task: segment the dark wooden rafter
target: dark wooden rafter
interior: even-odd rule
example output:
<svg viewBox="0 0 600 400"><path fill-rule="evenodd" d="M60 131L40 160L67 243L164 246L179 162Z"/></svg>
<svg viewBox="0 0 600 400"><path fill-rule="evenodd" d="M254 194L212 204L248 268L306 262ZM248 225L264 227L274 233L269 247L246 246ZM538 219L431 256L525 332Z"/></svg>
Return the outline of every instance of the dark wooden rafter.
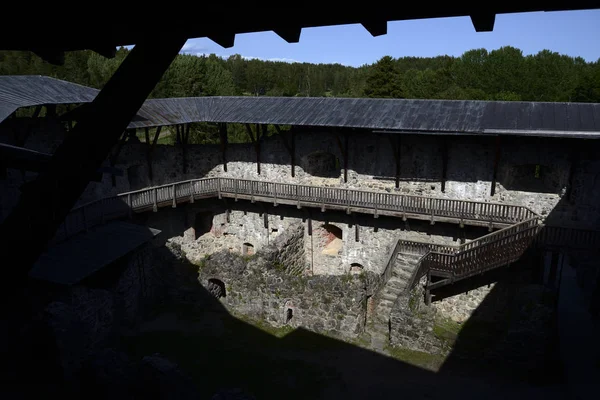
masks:
<svg viewBox="0 0 600 400"><path fill-rule="evenodd" d="M489 32L493 31L495 20L495 14L487 12L488 13L483 13L471 14L470 17L476 32Z"/></svg>
<svg viewBox="0 0 600 400"><path fill-rule="evenodd" d="M442 150L441 148L442 154L442 160L441 183L441 189L442 193L445 193L446 183L447 178L448 156L448 141L446 137L442 137Z"/></svg>
<svg viewBox="0 0 600 400"><path fill-rule="evenodd" d="M7 259L15 260L7 278L17 291L7 291L3 294L8 297L20 290L27 277L29 271L54 235L67 214L71 210L118 140L172 61L176 57L187 38L182 32L170 30L157 34L151 32L132 49L109 80L91 103L90 111L78 123L55 152L44 174L40 174L22 193L11 213L0 226L0 248ZM27 252L22 252L22 238L30 235ZM36 231L34 237L29 234Z"/></svg>
<svg viewBox="0 0 600 400"><path fill-rule="evenodd" d="M151 183L153 180L153 176L152 163L153 153L159 137L162 128L160 125L156 130L155 134L152 140L150 140L150 135L149 128L145 128L145 134L146 150L147 156L148 176Z"/></svg>
<svg viewBox="0 0 600 400"><path fill-rule="evenodd" d="M495 193L497 176L499 162L501 155L501 138L500 136L496 136L495 143L495 155L494 159L493 172L491 186L490 196L494 196Z"/></svg>
<svg viewBox="0 0 600 400"><path fill-rule="evenodd" d="M250 124L246 123L245 125L246 127L247 133L251 141L254 145L256 154L257 169L257 173L260 174L261 172L260 153L261 155L261 134L260 125L256 123L256 139L252 131L252 128ZM262 134L266 134L266 124Z"/></svg>
<svg viewBox="0 0 600 400"><path fill-rule="evenodd" d="M334 130L334 134L339 148L343 158L344 178L344 183L347 183L348 179L348 154L349 134L346 132L343 133L344 139L343 144L339 132L336 130Z"/></svg>
<svg viewBox="0 0 600 400"><path fill-rule="evenodd" d="M226 171L227 173L227 155L226 155L228 144L227 123L219 123L220 148L222 156L223 169L225 173Z"/></svg>
<svg viewBox="0 0 600 400"><path fill-rule="evenodd" d="M400 170L401 160L401 139L400 135L395 135L395 139L392 135L388 135L388 137L393 153L396 165L395 180L395 188L399 188L400 175L401 169Z"/></svg>
<svg viewBox="0 0 600 400"><path fill-rule="evenodd" d="M291 176L295 178L295 130L293 126L289 131L290 135L290 144L278 125L275 125L275 128L278 134L277 136L280 138L284 146L290 155L291 159Z"/></svg>

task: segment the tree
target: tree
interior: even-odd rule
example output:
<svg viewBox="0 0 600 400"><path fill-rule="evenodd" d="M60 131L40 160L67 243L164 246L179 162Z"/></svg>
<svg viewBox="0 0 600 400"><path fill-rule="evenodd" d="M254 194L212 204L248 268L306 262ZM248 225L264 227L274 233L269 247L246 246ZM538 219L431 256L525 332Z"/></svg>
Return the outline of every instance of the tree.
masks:
<svg viewBox="0 0 600 400"><path fill-rule="evenodd" d="M367 97L380 98L403 98L404 94L402 90L400 75L393 60L390 56L385 56L373 65L370 73L366 80L366 87L364 92Z"/></svg>

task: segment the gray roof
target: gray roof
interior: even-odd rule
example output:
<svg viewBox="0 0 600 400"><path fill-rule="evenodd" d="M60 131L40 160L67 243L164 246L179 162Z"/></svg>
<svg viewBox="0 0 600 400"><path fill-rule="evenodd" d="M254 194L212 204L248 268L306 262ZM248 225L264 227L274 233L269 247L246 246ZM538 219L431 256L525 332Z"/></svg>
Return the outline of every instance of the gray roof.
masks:
<svg viewBox="0 0 600 400"><path fill-rule="evenodd" d="M215 122L271 124L325 127L358 128L395 132L481 134L501 134L535 136L555 136L589 138L600 138L600 104L594 103L509 102L503 101L384 99L350 98L255 97L195 97L189 98L148 99L128 127L137 128L172 125L194 122ZM12 93L9 99L20 98L23 105L75 102L91 101L97 92L96 90L46 77L0 77L0 110L4 109L5 93ZM23 96L15 94L17 81L26 89ZM4 82L9 82L10 91L3 88ZM47 85L41 86L43 80Z"/></svg>
<svg viewBox="0 0 600 400"><path fill-rule="evenodd" d="M79 283L84 279L131 252L143 244L153 239L161 231L143 226L119 221L115 221L93 228L88 232L79 234L66 241L50 247L38 260L28 275L33 278L63 285L71 285Z"/></svg>
<svg viewBox="0 0 600 400"><path fill-rule="evenodd" d="M129 127L145 127L202 121L211 122L247 123L356 128L423 133L476 133L600 138L600 104L582 103L561 103L449 100L342 98L264 97L202 97L198 98L176 98L147 100Z"/></svg>
<svg viewBox="0 0 600 400"><path fill-rule="evenodd" d="M48 104L71 104L91 102L95 97L99 91L95 89L45 76L23 75L17 75L13 76L0 76L0 122L4 120L20 107L24 107Z"/></svg>

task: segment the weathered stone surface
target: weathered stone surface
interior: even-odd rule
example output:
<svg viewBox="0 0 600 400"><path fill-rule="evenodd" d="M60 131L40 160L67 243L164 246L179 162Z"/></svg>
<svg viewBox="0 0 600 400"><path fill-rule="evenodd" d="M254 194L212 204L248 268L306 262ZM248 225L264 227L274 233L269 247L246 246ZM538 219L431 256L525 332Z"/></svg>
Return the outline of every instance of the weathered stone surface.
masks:
<svg viewBox="0 0 600 400"><path fill-rule="evenodd" d="M370 286L375 285L378 278L369 272L358 275L328 276L297 276L288 272L283 264L270 264L268 260L278 259L280 251L275 251L275 256L261 254L274 249L262 249L251 259L247 261L237 254L224 251L218 252L205 259L199 270L199 282L206 287L210 279L218 279L226 286L226 295L219 300L230 310L254 319L263 320L276 327L288 326L295 327L301 326L317 332L325 332L342 337L355 337L364 330L367 294L373 290Z"/></svg>
<svg viewBox="0 0 600 400"><path fill-rule="evenodd" d="M445 317L459 323L466 321L481 305L485 298L493 289L495 284L492 284L473 289L473 290L443 299L432 303L432 307Z"/></svg>

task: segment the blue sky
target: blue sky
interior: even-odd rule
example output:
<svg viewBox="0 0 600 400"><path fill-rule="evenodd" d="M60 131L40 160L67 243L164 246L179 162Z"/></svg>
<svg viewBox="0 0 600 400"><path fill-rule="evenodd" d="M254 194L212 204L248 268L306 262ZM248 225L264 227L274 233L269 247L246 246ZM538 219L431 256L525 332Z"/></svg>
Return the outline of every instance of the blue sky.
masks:
<svg viewBox="0 0 600 400"><path fill-rule="evenodd" d="M483 48L491 50L508 45L519 48L526 54L534 54L544 49L583 58L588 61L597 61L600 57L600 10L582 11L544 12L497 15L493 32L475 32L469 17L388 22L388 35L373 37L360 25L350 25L303 29L299 43L289 44L272 32L266 32L236 35L234 47L226 49L206 38L190 39L181 51L192 54L215 54L225 57L236 53L248 58L319 63L338 63L354 66L373 63L386 54L394 57L411 56L427 57L445 54L459 56L468 49Z"/></svg>

